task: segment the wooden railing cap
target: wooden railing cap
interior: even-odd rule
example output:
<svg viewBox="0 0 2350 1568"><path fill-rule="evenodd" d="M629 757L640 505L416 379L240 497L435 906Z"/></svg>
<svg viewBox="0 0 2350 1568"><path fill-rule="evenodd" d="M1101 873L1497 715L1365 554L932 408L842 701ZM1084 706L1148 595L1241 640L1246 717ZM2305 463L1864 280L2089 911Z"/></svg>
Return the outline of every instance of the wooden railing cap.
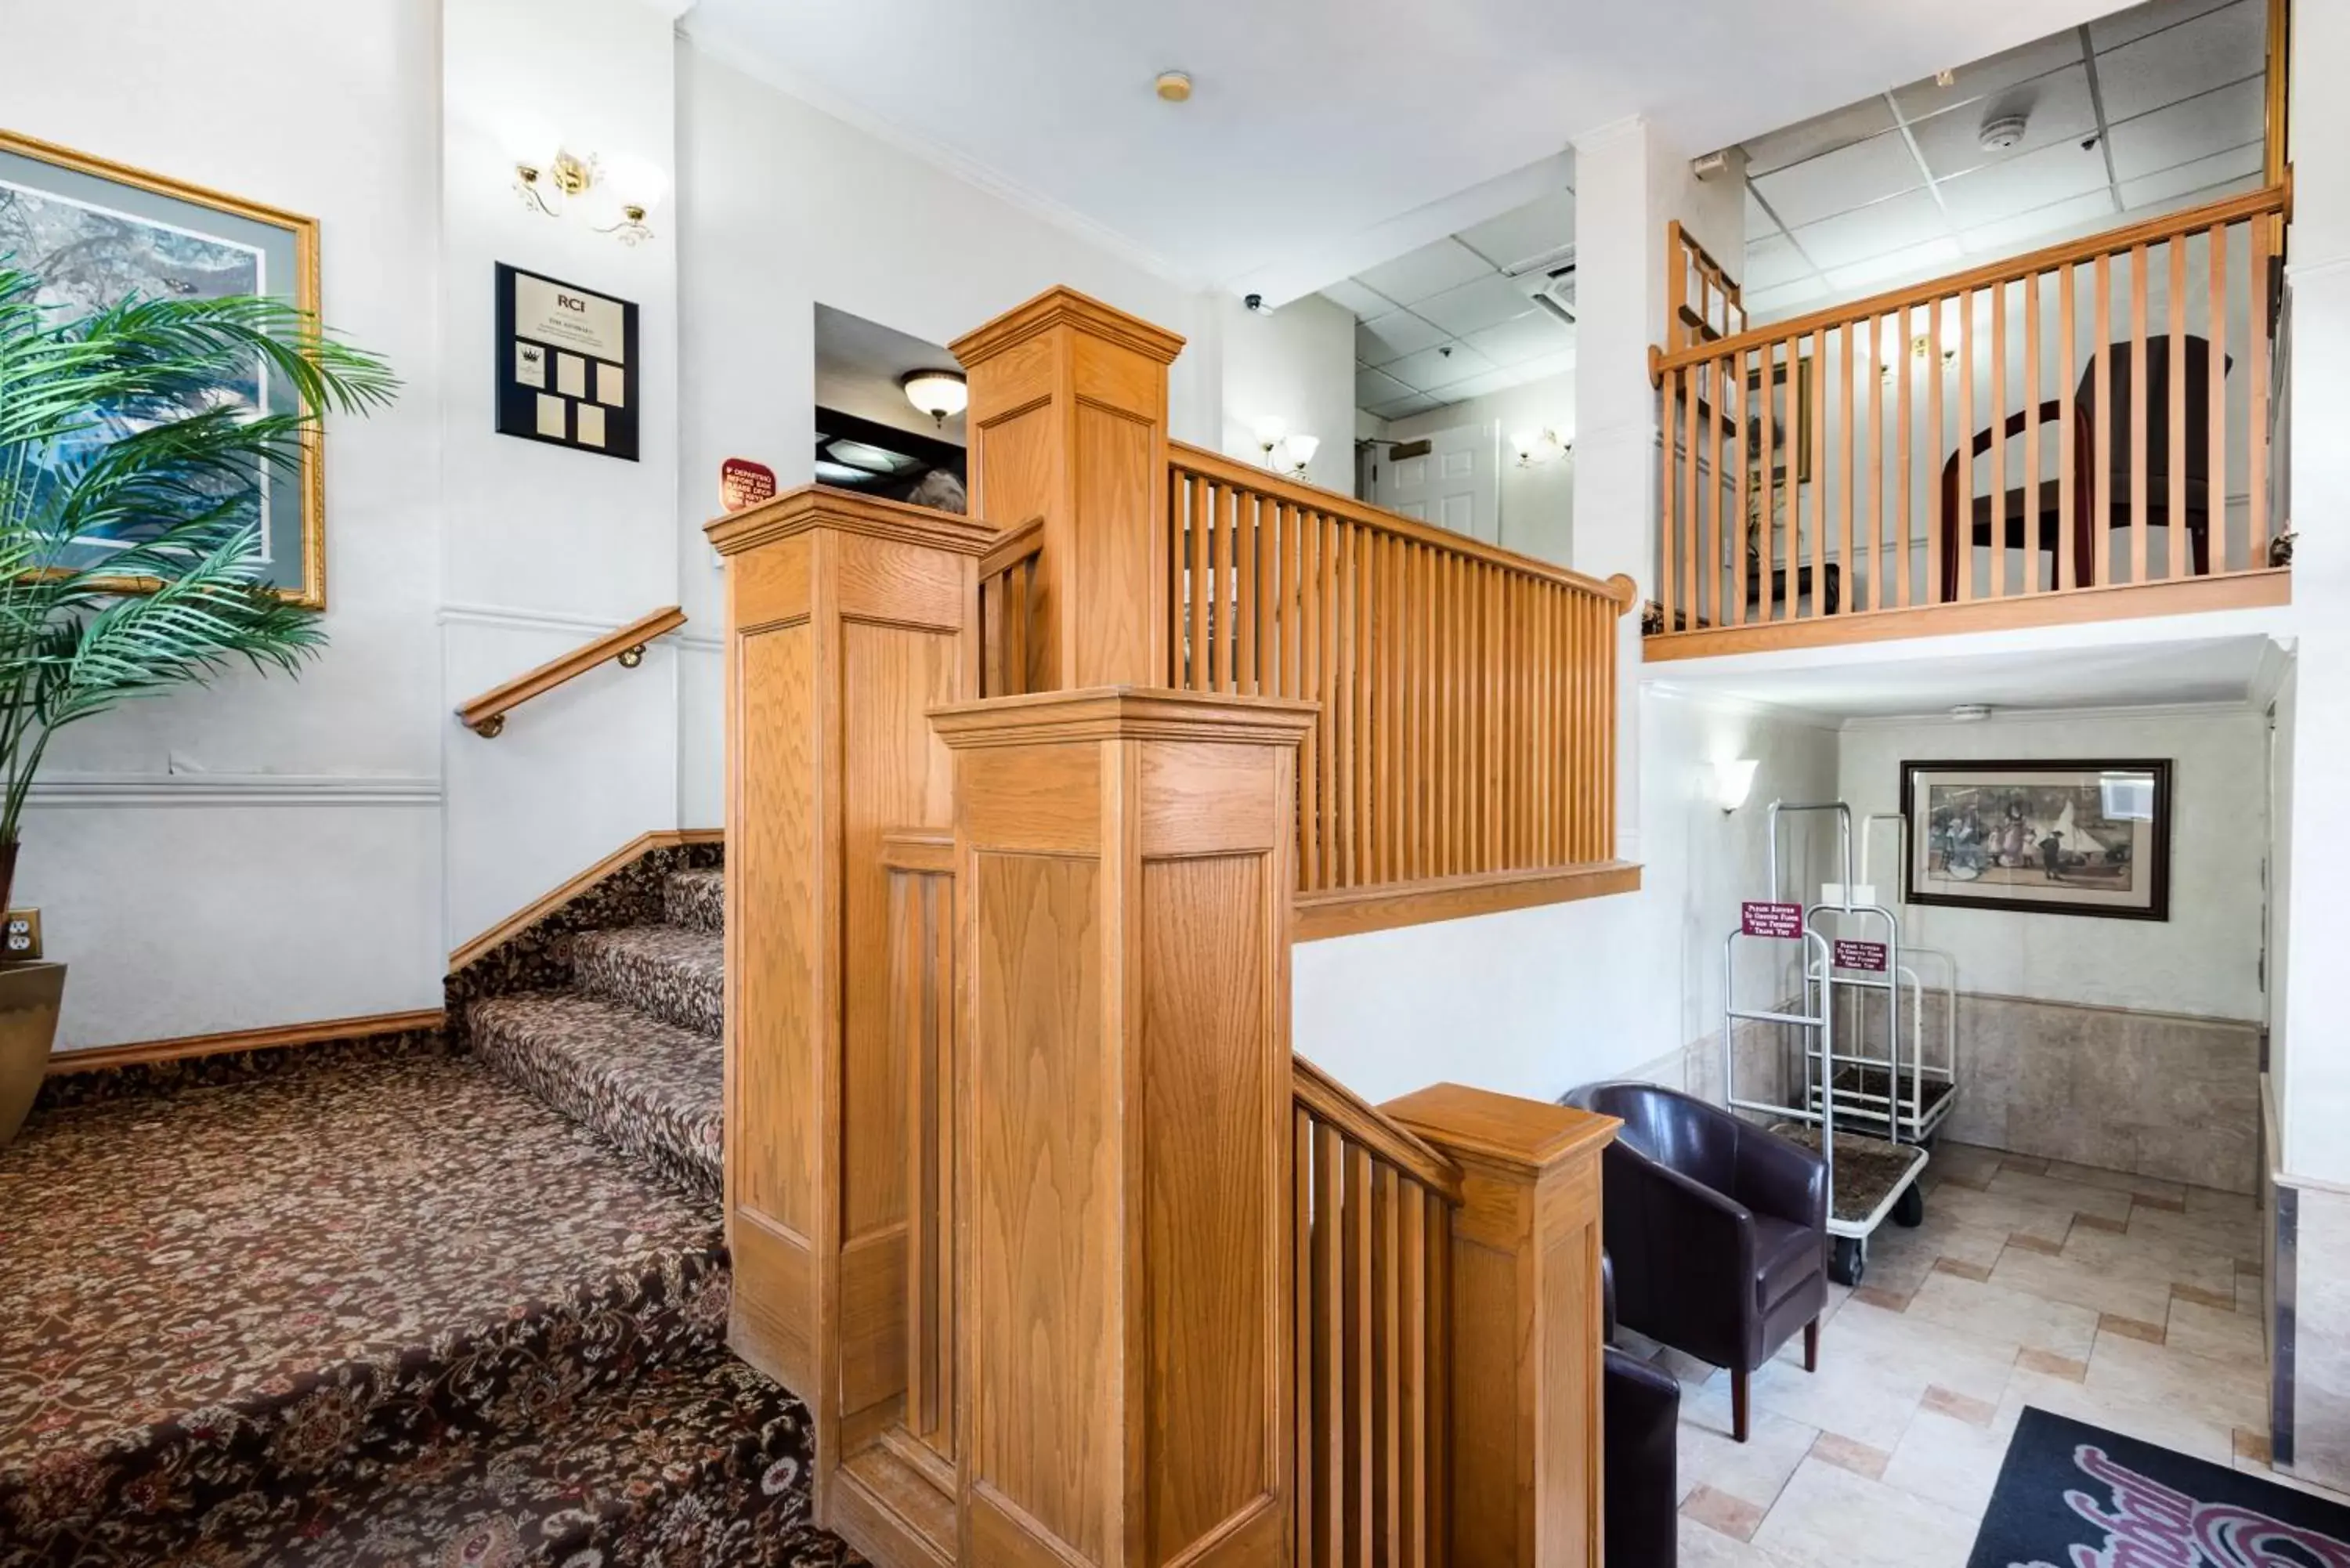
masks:
<svg viewBox="0 0 2350 1568"><path fill-rule="evenodd" d="M975 556L982 556L999 539L998 529L983 520L811 483L790 490L750 508L716 519L705 525L705 534L722 556L728 556L800 533L821 528L925 545Z"/></svg>
<svg viewBox="0 0 2350 1568"><path fill-rule="evenodd" d="M1241 744L1295 744L1306 735L1320 710L1316 702L1280 699L1203 694L1168 689L1118 686L999 698L933 708L928 712L935 732L952 749L1074 741L1120 739L1181 740Z"/></svg>
<svg viewBox="0 0 2350 1568"><path fill-rule="evenodd" d="M1587 1150L1594 1152L1612 1139L1620 1123L1617 1119L1543 1101L1533 1100L1444 1082L1385 1103L1380 1108L1388 1116L1445 1152L1537 1175Z"/></svg>
<svg viewBox="0 0 2350 1568"><path fill-rule="evenodd" d="M909 827L884 831L880 836L880 862L886 869L936 875L951 875L953 871L953 834L950 828Z"/></svg>
<svg viewBox="0 0 2350 1568"><path fill-rule="evenodd" d="M949 344L949 350L967 370L1043 332L1065 324L1147 356L1162 364L1171 363L1186 343L1184 337L1065 286L1053 286Z"/></svg>
<svg viewBox="0 0 2350 1568"><path fill-rule="evenodd" d="M646 644L685 625L688 618L678 605L657 609L467 701L453 710L462 724L488 739L503 732L505 714L527 701L562 685L610 659L632 667L640 661Z"/></svg>

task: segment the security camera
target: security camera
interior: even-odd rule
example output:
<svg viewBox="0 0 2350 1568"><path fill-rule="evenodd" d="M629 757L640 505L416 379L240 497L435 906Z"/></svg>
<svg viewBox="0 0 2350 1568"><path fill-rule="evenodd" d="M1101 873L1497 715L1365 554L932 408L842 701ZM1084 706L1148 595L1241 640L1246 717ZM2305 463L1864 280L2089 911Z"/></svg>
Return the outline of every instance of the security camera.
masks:
<svg viewBox="0 0 2350 1568"><path fill-rule="evenodd" d="M1246 309L1253 313L1265 314L1265 306L1262 294L1253 292L1245 296L1243 303Z"/></svg>

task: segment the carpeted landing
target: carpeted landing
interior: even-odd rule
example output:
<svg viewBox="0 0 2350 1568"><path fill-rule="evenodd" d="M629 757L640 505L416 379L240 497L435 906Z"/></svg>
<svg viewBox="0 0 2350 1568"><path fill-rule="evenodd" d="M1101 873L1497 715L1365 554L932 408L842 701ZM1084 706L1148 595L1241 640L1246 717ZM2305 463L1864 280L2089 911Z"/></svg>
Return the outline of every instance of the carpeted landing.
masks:
<svg viewBox="0 0 2350 1568"><path fill-rule="evenodd" d="M574 991L476 1003L473 1054L335 1058L275 1075L163 1096L106 1098L42 1112L0 1159L0 1564L487 1568L838 1564L846 1549L807 1523L806 1411L723 1349L729 1280L717 1207L719 1075L715 894L706 886L676 890L668 927L578 935Z"/></svg>

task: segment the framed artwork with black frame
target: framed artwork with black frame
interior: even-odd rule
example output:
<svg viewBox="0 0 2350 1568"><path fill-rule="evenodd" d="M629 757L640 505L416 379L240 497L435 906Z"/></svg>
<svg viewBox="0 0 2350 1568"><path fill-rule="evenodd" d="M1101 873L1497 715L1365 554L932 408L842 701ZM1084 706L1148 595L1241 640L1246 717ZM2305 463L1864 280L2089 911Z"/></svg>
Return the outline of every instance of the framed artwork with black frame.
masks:
<svg viewBox="0 0 2350 1568"><path fill-rule="evenodd" d="M1908 904L2167 921L2169 896L2172 765L2168 760L2088 761L1903 761L1900 770L1900 797L1908 832L1903 894Z"/></svg>

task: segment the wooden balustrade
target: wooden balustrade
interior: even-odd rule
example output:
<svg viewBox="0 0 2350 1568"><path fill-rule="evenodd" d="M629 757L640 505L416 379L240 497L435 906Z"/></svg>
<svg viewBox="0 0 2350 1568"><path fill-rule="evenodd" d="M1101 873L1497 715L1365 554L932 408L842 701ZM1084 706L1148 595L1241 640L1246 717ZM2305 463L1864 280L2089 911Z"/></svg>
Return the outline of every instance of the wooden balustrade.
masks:
<svg viewBox="0 0 2350 1568"><path fill-rule="evenodd" d="M943 1495L952 1495L955 1445L953 1176L955 1159L954 945L955 914L951 831L911 828L883 835L881 858L889 877L888 970L894 1059L904 1064L908 1082L906 1181L908 1192L905 1434L918 1449L910 1458Z"/></svg>
<svg viewBox="0 0 2350 1568"><path fill-rule="evenodd" d="M1476 878L1496 898L1525 885L1523 873L1613 865L1616 618L1631 600L1629 578L1606 583L1312 487L1193 446L1171 447L1165 640L1170 686L1201 692L1306 698L1322 708L1299 762L1298 869L1301 912L1338 909L1356 892Z"/></svg>
<svg viewBox="0 0 2350 1568"><path fill-rule="evenodd" d="M1451 1346L1448 1320L1451 1215L1461 1198L1461 1172L1444 1155L1387 1119L1302 1058L1295 1058L1292 1240L1295 1345L1295 1563L1302 1568L1422 1568L1447 1561L1448 1368Z"/></svg>
<svg viewBox="0 0 2350 1568"><path fill-rule="evenodd" d="M1667 342L1677 349L1744 332L1749 325L1741 286L1676 220L1668 223L1667 265Z"/></svg>
<svg viewBox="0 0 2350 1568"><path fill-rule="evenodd" d="M1650 659L2013 624L2282 602L2290 587L2272 558L2278 525L2269 510L2272 228L2290 194L2280 185L1722 337L1691 340L1677 316L1653 361L1663 400L1662 524Z"/></svg>
<svg viewBox="0 0 2350 1568"><path fill-rule="evenodd" d="M1045 529L1041 514L1003 535L979 562L982 658L981 691L984 697L1016 695L1045 689L1037 664L1044 644L1041 635L1038 584Z"/></svg>

